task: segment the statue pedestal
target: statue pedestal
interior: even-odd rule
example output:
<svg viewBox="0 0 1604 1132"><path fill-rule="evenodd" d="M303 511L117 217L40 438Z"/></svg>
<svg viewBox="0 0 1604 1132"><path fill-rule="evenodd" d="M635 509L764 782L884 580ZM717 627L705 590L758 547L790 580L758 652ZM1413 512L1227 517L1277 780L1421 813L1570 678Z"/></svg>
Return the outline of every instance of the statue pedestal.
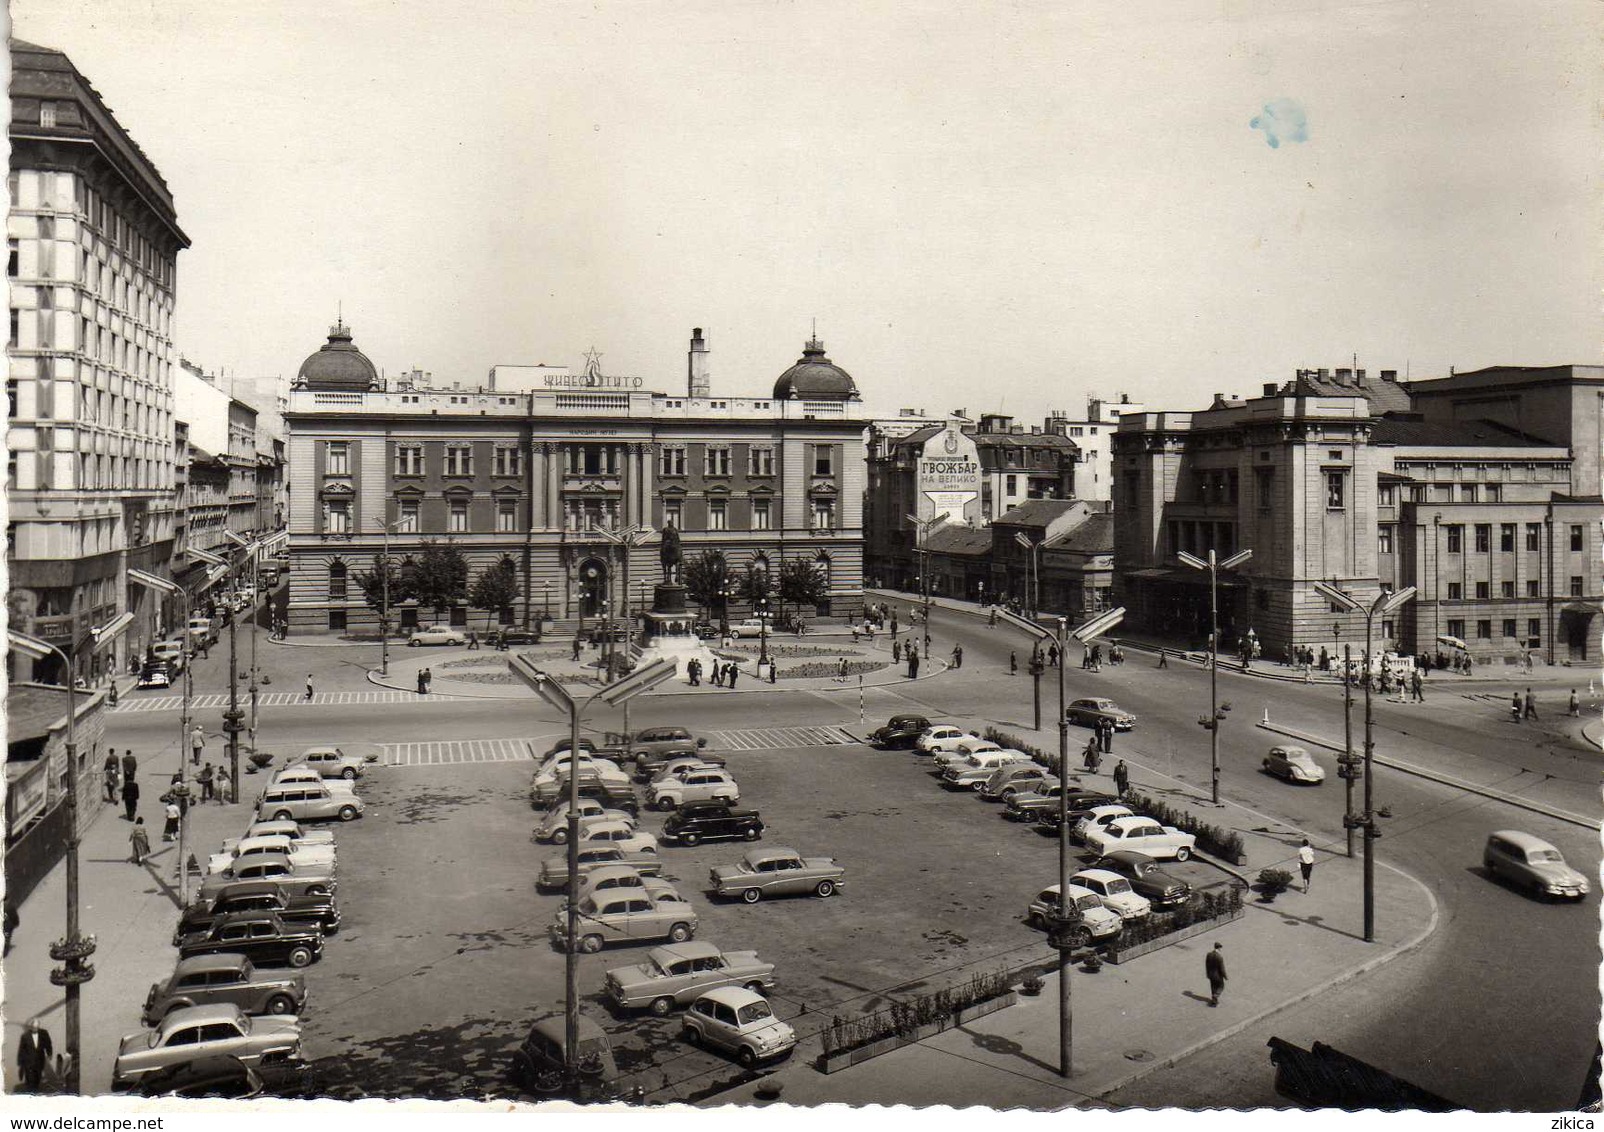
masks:
<svg viewBox="0 0 1604 1132"><path fill-rule="evenodd" d="M693 619L686 606L686 588L678 583L669 582L656 585L654 589L654 599L652 607L644 616L648 639L663 637L690 636L695 640L692 630Z"/></svg>

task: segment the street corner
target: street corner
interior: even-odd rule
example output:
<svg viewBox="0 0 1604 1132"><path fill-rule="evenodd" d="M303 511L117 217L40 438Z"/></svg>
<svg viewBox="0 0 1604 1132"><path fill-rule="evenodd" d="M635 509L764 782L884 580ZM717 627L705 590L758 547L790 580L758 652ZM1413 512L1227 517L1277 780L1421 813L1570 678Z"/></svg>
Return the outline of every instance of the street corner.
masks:
<svg viewBox="0 0 1604 1132"><path fill-rule="evenodd" d="M387 675L370 668L366 675L368 682L381 687L418 694L421 698L433 695L485 698L522 697L527 689L509 669L508 662L515 652L490 649L445 648L392 650ZM559 679L564 678L566 649L517 649L516 655L534 655L542 661L550 662Z"/></svg>

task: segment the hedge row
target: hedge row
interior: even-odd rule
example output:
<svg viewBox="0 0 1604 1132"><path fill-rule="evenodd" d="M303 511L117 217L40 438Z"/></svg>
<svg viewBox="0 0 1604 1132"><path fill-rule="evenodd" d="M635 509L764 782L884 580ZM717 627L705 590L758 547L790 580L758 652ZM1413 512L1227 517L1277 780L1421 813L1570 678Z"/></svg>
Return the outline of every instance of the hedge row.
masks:
<svg viewBox="0 0 1604 1132"><path fill-rule="evenodd" d="M858 1018L844 1019L837 1015L821 1033L824 1054L852 1050L889 1036L907 1034L930 1022L949 1017L966 1008L1009 993L1011 979L1007 970L987 973L976 973L963 983L919 996L907 1002L894 1003L886 1010Z"/></svg>
<svg viewBox="0 0 1604 1132"><path fill-rule="evenodd" d="M1108 949L1116 953L1209 920L1239 911L1243 905L1241 885L1232 884L1223 890L1202 892L1180 908L1165 916L1150 916L1125 924L1120 933Z"/></svg>

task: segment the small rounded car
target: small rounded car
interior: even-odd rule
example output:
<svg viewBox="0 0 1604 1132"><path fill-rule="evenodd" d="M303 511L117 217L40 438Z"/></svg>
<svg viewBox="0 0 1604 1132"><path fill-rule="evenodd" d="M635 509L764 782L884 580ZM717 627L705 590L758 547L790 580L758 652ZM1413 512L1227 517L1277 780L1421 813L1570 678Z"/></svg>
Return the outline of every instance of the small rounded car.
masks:
<svg viewBox="0 0 1604 1132"><path fill-rule="evenodd" d="M1483 859L1484 868L1491 878L1502 879L1540 896L1581 900L1588 893L1588 882L1586 876L1566 863L1560 851L1549 843L1529 834L1513 830L1501 830L1490 834L1484 848Z"/></svg>
<svg viewBox="0 0 1604 1132"><path fill-rule="evenodd" d="M1163 870L1154 859L1145 854L1127 850L1117 850L1094 861L1094 868L1109 870L1126 877L1139 895L1146 897L1154 908L1170 908L1186 903L1192 895L1191 886Z"/></svg>
<svg viewBox="0 0 1604 1132"><path fill-rule="evenodd" d="M537 1019L512 1059L512 1075L515 1083L528 1094L557 1095L568 1082L566 1048L566 1016L559 1012ZM582 1012L578 1017L576 1068L579 1074L566 1098L578 1102L601 1102L616 1099L619 1093L619 1071L611 1049L608 1034Z"/></svg>
<svg viewBox="0 0 1604 1132"><path fill-rule="evenodd" d="M762 995L744 987L726 986L705 992L692 1002L684 1018L683 1035L689 1042L733 1054L742 1066L749 1067L785 1055L795 1047L797 1040L794 1028L776 1018L768 1001Z"/></svg>
<svg viewBox="0 0 1604 1132"><path fill-rule="evenodd" d="M729 627L730 635L735 638L756 637L763 635L765 623L764 618L750 617L737 622L731 623Z"/></svg>
<svg viewBox="0 0 1604 1132"><path fill-rule="evenodd" d="M1148 899L1136 893L1126 878L1113 871L1095 868L1080 871L1072 876L1071 882L1094 893L1105 907L1119 915L1124 922L1144 918L1151 913L1151 904Z"/></svg>
<svg viewBox="0 0 1604 1132"><path fill-rule="evenodd" d="M1263 761L1263 771L1291 783L1312 785L1321 783L1325 777L1325 772L1306 749L1300 746L1278 745L1271 747Z"/></svg>
<svg viewBox="0 0 1604 1132"><path fill-rule="evenodd" d="M915 742L915 748L918 753L933 754L939 751L952 750L962 741L976 740L980 737L954 725L938 724L925 729Z"/></svg>
<svg viewBox="0 0 1604 1132"><path fill-rule="evenodd" d="M1066 917L1060 899L1060 885L1054 884L1041 891L1027 909L1027 922L1033 926L1047 929L1062 928L1077 944L1084 945L1096 939L1106 939L1119 933L1123 922L1119 916L1105 907L1096 894L1075 884L1069 886L1071 914Z"/></svg>
<svg viewBox="0 0 1604 1132"><path fill-rule="evenodd" d="M408 636L407 647L417 647L429 645L466 645L467 637L465 632L446 626L431 626L418 629Z"/></svg>

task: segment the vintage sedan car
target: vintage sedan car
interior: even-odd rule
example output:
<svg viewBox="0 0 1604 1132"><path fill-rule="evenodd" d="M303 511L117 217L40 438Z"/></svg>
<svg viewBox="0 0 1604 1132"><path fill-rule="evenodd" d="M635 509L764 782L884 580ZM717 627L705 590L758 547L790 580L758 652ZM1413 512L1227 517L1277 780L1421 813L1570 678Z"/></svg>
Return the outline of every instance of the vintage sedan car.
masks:
<svg viewBox="0 0 1604 1132"><path fill-rule="evenodd" d="M648 876L632 866L620 864L605 864L590 869L581 878L578 895L581 901L590 896L625 889L633 890L633 894L645 893L650 899L665 894L679 895L674 886L657 875Z"/></svg>
<svg viewBox="0 0 1604 1132"><path fill-rule="evenodd" d="M142 1012L142 1025L153 1027L174 1010L200 1005L232 1004L248 1015L299 1015L307 1002L304 975L258 971L247 956L236 953L214 953L180 959L168 979L151 985Z"/></svg>
<svg viewBox="0 0 1604 1132"><path fill-rule="evenodd" d="M1099 827L1090 829L1083 839L1085 844L1100 856L1119 850L1132 850L1156 859L1172 859L1183 862L1190 858L1195 848L1196 836L1146 817L1129 816L1115 818Z"/></svg>
<svg viewBox="0 0 1604 1132"><path fill-rule="evenodd" d="M952 725L939 724L931 726L921 733L915 743L915 750L920 753L929 754L952 749L960 742L979 739L980 737L962 728Z"/></svg>
<svg viewBox="0 0 1604 1132"><path fill-rule="evenodd" d="M822 898L832 896L843 884L844 868L828 857L804 857L794 849L779 847L751 849L738 864L717 866L710 871L712 890L719 896L740 898L748 903L755 903L766 896L812 894Z"/></svg>
<svg viewBox="0 0 1604 1132"><path fill-rule="evenodd" d="M594 844L581 844L578 851L578 870L581 877L601 865L627 864L646 876L661 875L661 860L653 853L627 852L611 841ZM544 892L565 888L569 881L568 857L566 853L543 860L535 881L536 888Z"/></svg>
<svg viewBox="0 0 1604 1132"><path fill-rule="evenodd" d="M142 666L137 683L137 688L168 688L173 684L174 674L167 661L155 660L146 663Z"/></svg>
<svg viewBox="0 0 1604 1132"><path fill-rule="evenodd" d="M534 841L545 843L566 844L568 837L568 804L566 800L559 800L552 805L535 825L533 832ZM597 799L581 797L578 809L581 826L596 820L620 821L634 825L634 816L624 811L607 808Z"/></svg>
<svg viewBox="0 0 1604 1132"><path fill-rule="evenodd" d="M603 992L615 1005L624 1009L649 1008L655 1015L665 1015L675 1008L685 1006L705 992L722 986L741 986L757 993L774 984L774 964L762 962L754 951L726 952L712 942L701 941L657 947L651 950L643 963L607 971Z"/></svg>
<svg viewBox="0 0 1604 1132"><path fill-rule="evenodd" d="M643 729L635 734L628 744L629 757L634 761L638 773L643 775L650 774L653 768L670 758L679 755L695 755L706 746L706 739L697 737L684 726L660 726Z"/></svg>
<svg viewBox="0 0 1604 1132"><path fill-rule="evenodd" d="M1119 916L1105 907L1095 893L1072 883L1069 890L1070 900L1067 912L1060 898L1061 886L1054 884L1041 891L1027 909L1026 921L1032 926L1050 930L1062 929L1079 945L1113 937L1120 932L1123 922Z"/></svg>
<svg viewBox="0 0 1604 1132"><path fill-rule="evenodd" d="M649 832L636 829L632 821L607 820L594 822L590 826L581 828L579 842L581 846L600 844L612 844L627 852L656 853L658 840Z"/></svg>
<svg viewBox="0 0 1604 1132"><path fill-rule="evenodd" d="M179 1063L216 1055L233 1056L249 1066L299 1061L301 1049L301 1025L298 1016L248 1016L235 1005L225 1003L189 1007L169 1013L157 1027L121 1038L114 1065L111 1089L122 1092L138 1085L145 1076Z"/></svg>
<svg viewBox="0 0 1604 1132"><path fill-rule="evenodd" d="M314 782L302 780L281 785L275 784L262 792L257 803L257 820L266 820L303 822L336 819L342 821L355 820L364 814L365 804L349 789L341 791L331 790L330 786L344 786L344 780L331 780L327 783L320 779Z"/></svg>
<svg viewBox="0 0 1604 1132"><path fill-rule="evenodd" d="M682 1034L691 1043L733 1054L741 1065L749 1068L759 1063L783 1056L795 1047L797 1039L794 1029L774 1016L771 1006L763 996L744 987L728 986L704 992L691 1003L684 1018Z"/></svg>
<svg viewBox="0 0 1604 1132"><path fill-rule="evenodd" d="M333 875L337 872L336 853L334 845L308 845L281 835L265 835L240 838L232 848L212 855L209 860L208 872L215 873L257 855L276 854L288 857L296 874L325 873Z"/></svg>
<svg viewBox="0 0 1604 1132"><path fill-rule="evenodd" d="M302 752L297 761L318 771L325 778L340 778L352 780L363 776L366 758L346 753L338 746L319 746L309 748Z"/></svg>
<svg viewBox="0 0 1604 1132"><path fill-rule="evenodd" d="M581 750L576 761L571 752L562 751L549 756L536 771L531 781L533 788L549 782L566 782L572 766L577 764L582 780L589 776L621 786L629 786L630 776L615 763L604 759L594 758Z"/></svg>
<svg viewBox="0 0 1604 1132"><path fill-rule="evenodd" d="M1090 807L1081 818L1077 819L1071 827L1070 836L1076 842L1084 844L1087 836L1094 828L1102 826L1117 818L1134 816L1134 811L1118 801Z"/></svg>
<svg viewBox="0 0 1604 1132"><path fill-rule="evenodd" d="M941 773L942 786L979 792L997 770L1003 767L1031 763L1030 756L1019 751L1005 749L993 751L987 751L972 755L961 762L948 765Z"/></svg>
<svg viewBox="0 0 1604 1132"><path fill-rule="evenodd" d="M671 778L681 778L691 770L722 769L727 768L727 760L716 752L702 751L692 755L674 755L654 764L646 773L636 776L649 783L656 783Z"/></svg>
<svg viewBox="0 0 1604 1132"><path fill-rule="evenodd" d="M870 734L869 739L870 744L882 748L896 749L913 747L922 733L931 726L930 722L925 716L916 714L901 714L892 716L887 723Z"/></svg>
<svg viewBox="0 0 1604 1132"><path fill-rule="evenodd" d="M604 891L582 898L578 904L577 945L581 951L595 953L608 943L635 943L666 938L678 942L692 939L699 921L690 904L672 890L651 894L643 890L623 888ZM559 947L566 947L568 938L568 912L564 909L559 911L549 928L550 939Z"/></svg>
<svg viewBox="0 0 1604 1132"><path fill-rule="evenodd" d="M1118 798L1099 791L1070 788L1068 801L1070 829L1072 838L1079 823L1099 807L1118 804ZM1036 807L1031 814L1043 832L1058 830L1062 810L1058 803L1058 792L1053 790L1050 804Z"/></svg>
<svg viewBox="0 0 1604 1132"><path fill-rule="evenodd" d="M512 1059L512 1076L516 1085L525 1092L549 1098L559 1097L578 1103L600 1103L618 1099L621 1092L619 1070L606 1033L587 1015L580 1013L578 1019L576 1059L577 1080L569 1083L566 1038L566 1016L559 1011L536 1019Z"/></svg>
<svg viewBox="0 0 1604 1132"><path fill-rule="evenodd" d="M1077 872L1071 878L1071 883L1093 892L1106 908L1114 912L1126 922L1147 917L1152 910L1150 901L1135 892L1127 878L1115 872L1094 867Z"/></svg>
<svg viewBox="0 0 1604 1132"><path fill-rule="evenodd" d="M209 875L202 883L197 897L202 900L214 900L222 889L237 882L256 880L272 882L286 897L309 896L332 896L337 891L338 883L331 874L305 874L297 873L288 857L282 854L258 854L248 861L232 865L218 873Z"/></svg>
<svg viewBox="0 0 1604 1132"><path fill-rule="evenodd" d="M466 632L446 626L437 625L417 629L409 635L407 642L408 647L414 647L438 645L464 645L468 642Z"/></svg>
<svg viewBox="0 0 1604 1132"><path fill-rule="evenodd" d="M1102 720L1112 720L1117 731L1130 731L1135 727L1136 717L1123 709L1111 700L1103 698L1083 698L1071 701L1065 711L1065 718L1070 723L1089 727L1098 725Z"/></svg>
<svg viewBox="0 0 1604 1132"><path fill-rule="evenodd" d="M242 954L259 966L279 966L304 967L320 959L323 947L323 935L319 927L302 924L287 924L273 912L239 912L217 916L208 928L183 936L177 946L181 957L228 952Z"/></svg>
<svg viewBox="0 0 1604 1132"><path fill-rule="evenodd" d="M689 802L676 810L665 822L662 835L663 840L689 847L705 840L741 839L755 841L761 838L764 826L758 810L750 809L736 809L725 801L710 801Z"/></svg>
<svg viewBox="0 0 1604 1132"><path fill-rule="evenodd" d="M235 1056L213 1055L176 1063L146 1075L138 1081L137 1090L142 1097L169 1097L183 1099L218 1099L241 1100L265 1097L292 1099L313 1099L315 1092L312 1067L303 1061L248 1065Z"/></svg>
<svg viewBox="0 0 1604 1132"><path fill-rule="evenodd" d="M1155 860L1143 853L1127 850L1119 850L1096 859L1093 867L1118 873L1127 879L1136 893L1148 899L1154 908L1166 908L1178 906L1187 902L1192 894L1191 886L1163 870Z"/></svg>
<svg viewBox="0 0 1604 1132"><path fill-rule="evenodd" d="M285 767L276 773L270 783L270 787L285 787L297 785L312 786L320 786L332 795L338 797L352 798L356 797L355 787L352 781L342 778L325 779L321 772L307 764L296 763Z"/></svg>
<svg viewBox="0 0 1604 1132"><path fill-rule="evenodd" d="M1049 771L1035 762L1009 764L996 768L979 789L982 799L1004 801L1018 793L1031 791L1039 784L1049 780L1058 781Z"/></svg>
<svg viewBox="0 0 1604 1132"><path fill-rule="evenodd" d="M182 640L171 639L158 642L151 647L151 656L157 661L166 663L171 674L175 675L183 671L187 663L185 644Z"/></svg>
<svg viewBox="0 0 1604 1132"><path fill-rule="evenodd" d="M739 785L727 771L714 768L689 770L681 776L671 776L652 784L648 790L648 802L653 809L667 811L689 802L700 801L723 801L733 805L740 800Z"/></svg>
<svg viewBox="0 0 1604 1132"><path fill-rule="evenodd" d="M1588 881L1585 875L1566 863L1560 851L1551 844L1532 835L1513 830L1501 830L1490 834L1484 847L1483 866L1489 877L1506 881L1541 896L1581 900L1588 893Z"/></svg>
<svg viewBox="0 0 1604 1132"><path fill-rule="evenodd" d="M1325 772L1306 749L1300 746L1277 745L1270 748L1262 764L1265 772L1294 784L1318 784L1324 780Z"/></svg>
<svg viewBox="0 0 1604 1132"><path fill-rule="evenodd" d="M313 830L302 826L294 820L277 821L256 819L246 830L242 838L225 839L222 846L225 851L231 850L245 837L268 836L285 836L300 845L334 847L335 835L331 830L321 829Z"/></svg>
<svg viewBox="0 0 1604 1132"><path fill-rule="evenodd" d="M173 943L176 947L185 936L207 930L218 917L237 912L268 912L276 914L287 924L314 927L326 934L334 934L338 929L341 917L335 900L332 896L287 897L271 882L249 881L228 885L210 901L196 901L184 909L174 935Z"/></svg>
<svg viewBox="0 0 1604 1132"><path fill-rule="evenodd" d="M620 811L631 817L637 816L639 809L639 800L632 786L602 779L598 775L581 770L577 788L581 799L589 798L600 802L605 808ZM532 784L530 792L531 807L544 811L559 803L566 805L569 793L566 775L550 781Z"/></svg>
<svg viewBox="0 0 1604 1132"><path fill-rule="evenodd" d="M767 623L765 619L758 617L750 617L731 623L729 627L729 635L735 638L756 637L762 636Z"/></svg>
<svg viewBox="0 0 1604 1132"><path fill-rule="evenodd" d="M966 761L969 757L980 754L1004 750L1001 745L993 741L976 737L956 741L950 748L936 752L933 758L933 763L938 770L943 770L952 765Z"/></svg>

